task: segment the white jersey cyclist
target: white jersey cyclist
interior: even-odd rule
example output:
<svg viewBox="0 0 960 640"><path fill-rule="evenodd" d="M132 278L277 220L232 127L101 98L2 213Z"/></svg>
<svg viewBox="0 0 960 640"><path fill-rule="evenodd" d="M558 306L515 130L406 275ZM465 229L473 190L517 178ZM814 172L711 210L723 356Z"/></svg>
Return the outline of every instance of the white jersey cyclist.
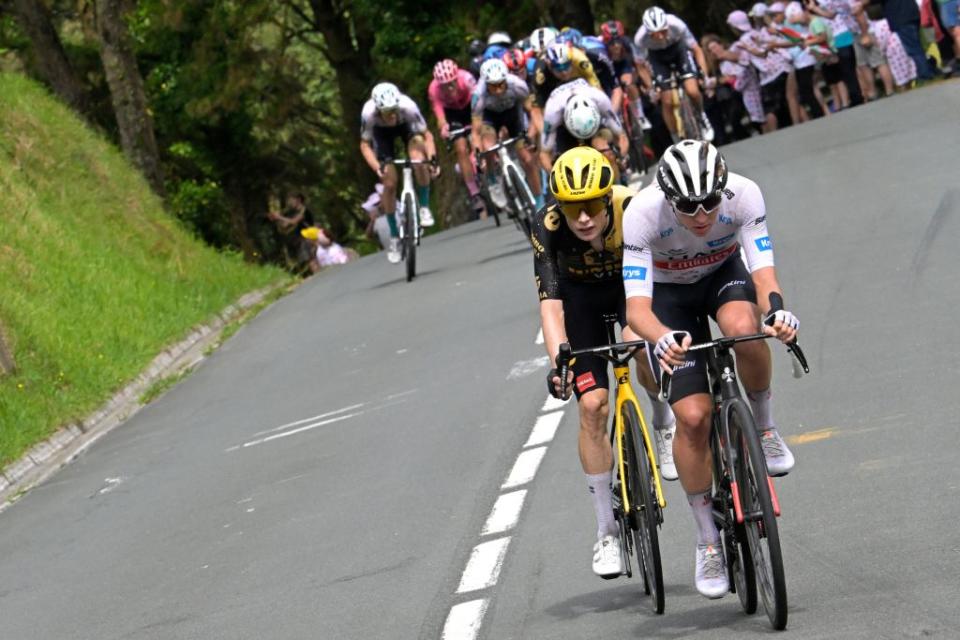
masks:
<svg viewBox="0 0 960 640"><path fill-rule="evenodd" d="M683 20L673 14L666 14L667 35L665 39L655 39L645 25L641 26L636 33L634 39L635 50L634 55L637 60L647 60L650 51L656 51L666 49L682 42L692 50L697 44L696 38Z"/></svg>
<svg viewBox="0 0 960 640"><path fill-rule="evenodd" d="M750 273L764 267L774 266L773 246L767 230L764 200L757 184L744 176L729 171L716 223L704 237L698 237L679 225L671 204L667 201L661 188L656 182L641 191L632 200L624 218L624 283L626 296L652 296L654 282L677 284L692 284L711 274L742 247Z"/></svg>
<svg viewBox="0 0 960 640"><path fill-rule="evenodd" d="M582 96L590 99L597 108L600 115L600 128L609 129L614 136L619 136L624 132L619 119L613 110L611 100L603 91L592 86L585 80L580 77L557 87L550 95L544 109L544 120L541 138L541 149L553 152L557 150L557 135L564 122L565 108L570 98L575 95Z"/></svg>
<svg viewBox="0 0 960 640"><path fill-rule="evenodd" d="M400 94L397 108L398 120L391 125L387 124L372 98L364 104L361 117L361 139L370 142L374 142L374 127L388 129L394 127L404 127L412 134L421 134L427 131L427 124L417 104L408 96Z"/></svg>
<svg viewBox="0 0 960 640"><path fill-rule="evenodd" d="M515 108L523 104L530 94L529 88L525 81L512 74L508 74L505 79L507 84L506 90L500 95L494 95L488 91L486 81L479 81L474 91L472 101L472 113L477 116L482 115L486 111L501 113Z"/></svg>

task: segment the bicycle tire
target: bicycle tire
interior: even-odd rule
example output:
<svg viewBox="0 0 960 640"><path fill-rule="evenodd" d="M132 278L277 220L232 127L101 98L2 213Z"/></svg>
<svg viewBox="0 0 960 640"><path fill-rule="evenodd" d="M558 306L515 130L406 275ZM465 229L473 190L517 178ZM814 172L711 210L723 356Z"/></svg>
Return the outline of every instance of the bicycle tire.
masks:
<svg viewBox="0 0 960 640"><path fill-rule="evenodd" d="M627 473L630 478L628 496L630 500L633 519L633 530L637 548L642 558L641 569L645 578L645 586L649 585L649 592L655 613L662 614L665 608L662 563L660 552L658 531L659 519L657 512L659 505L656 499L650 458L641 433L637 407L631 400L623 404L622 415L624 430Z"/></svg>
<svg viewBox="0 0 960 640"><path fill-rule="evenodd" d="M758 603L756 581L749 545L743 525L736 522L729 477L720 469L728 469L726 452L721 449L720 430L715 426L712 433L711 446L713 455L715 511L724 515L725 520L714 518L721 533L727 563L728 577L732 589L737 595L743 611L750 616L756 612Z"/></svg>
<svg viewBox="0 0 960 640"><path fill-rule="evenodd" d="M702 140L702 134L700 121L695 109L690 98L684 93L681 98L681 117L683 128L683 137L687 139Z"/></svg>
<svg viewBox="0 0 960 640"><path fill-rule="evenodd" d="M415 203L411 197L407 196L404 200L404 239L406 275L406 281L409 282L413 280L416 274L416 249L417 243L415 218L418 214Z"/></svg>
<svg viewBox="0 0 960 640"><path fill-rule="evenodd" d="M766 463L757 429L752 415L741 399L728 404L725 413L728 424L733 418L739 426L740 436L734 444L737 452L737 461L734 467L734 472L737 479L744 517L744 526L756 575L758 590L769 620L775 630L786 629L788 614L786 583L777 521L772 502Z"/></svg>
<svg viewBox="0 0 960 640"><path fill-rule="evenodd" d="M645 175L648 168L643 150L645 140L641 126L632 110L627 109L629 126L628 129L628 155L631 165L631 170Z"/></svg>
<svg viewBox="0 0 960 640"><path fill-rule="evenodd" d="M515 197L519 223L526 239L532 243L531 237L532 227L532 220L536 210L536 204L531 191L525 180L519 174L515 167L509 166L507 169L509 188L513 192Z"/></svg>

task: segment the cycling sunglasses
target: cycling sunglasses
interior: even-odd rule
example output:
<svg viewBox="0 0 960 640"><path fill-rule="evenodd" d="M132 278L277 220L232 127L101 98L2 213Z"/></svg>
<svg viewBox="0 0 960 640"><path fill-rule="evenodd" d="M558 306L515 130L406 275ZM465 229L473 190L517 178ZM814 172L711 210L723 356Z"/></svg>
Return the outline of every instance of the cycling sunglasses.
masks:
<svg viewBox="0 0 960 640"><path fill-rule="evenodd" d="M555 64L551 64L551 69L555 72L560 73L564 73L568 71L572 68L572 62L569 61L565 63Z"/></svg>
<svg viewBox="0 0 960 640"><path fill-rule="evenodd" d="M721 203L722 199L722 193L715 193L700 201L688 201L680 200L673 203L674 208L677 212L690 217L696 216L702 206L705 213L710 213L717 209Z"/></svg>
<svg viewBox="0 0 960 640"><path fill-rule="evenodd" d="M582 201L568 202L557 201L558 207L565 216L573 221L580 217L581 211L585 211L589 218L595 217L606 210L609 205L609 198L605 197Z"/></svg>

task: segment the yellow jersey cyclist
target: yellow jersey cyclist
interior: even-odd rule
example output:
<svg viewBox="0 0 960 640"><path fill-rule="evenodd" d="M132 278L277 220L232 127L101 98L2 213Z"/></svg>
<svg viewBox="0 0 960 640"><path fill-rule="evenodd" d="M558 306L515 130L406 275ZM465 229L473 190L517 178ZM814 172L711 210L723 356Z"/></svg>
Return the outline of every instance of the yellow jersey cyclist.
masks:
<svg viewBox="0 0 960 640"><path fill-rule="evenodd" d="M605 314L618 314L626 341L638 337L625 325L625 298L621 274L623 249L622 222L623 213L635 193L628 188L614 184L614 169L601 153L590 147L576 147L561 155L552 168L548 186L557 203L539 211L531 238L535 256L535 273L540 301L540 313L545 345L551 361L555 363L561 343L568 342L576 349L606 344ZM577 356L563 388L571 387L578 400L580 417L579 454L594 508L598 527L592 565L593 571L602 577L612 578L622 574L621 542L613 511L611 489L613 455L607 432L609 385L606 361L596 356ZM654 380L648 367L637 367L639 380L647 390L654 407L653 423L660 440L671 441L675 421L668 405L657 400ZM561 382L555 367L547 376L548 391L559 397ZM659 458L664 477L676 477L671 456Z"/></svg>
<svg viewBox="0 0 960 640"><path fill-rule="evenodd" d="M706 373L705 351L687 353L688 346L708 340L708 318L714 318L723 336L750 335L761 329L787 343L795 338L800 324L795 315L778 307L772 294L782 295L773 262L773 244L766 227L767 214L760 188L750 179L728 171L724 159L712 144L687 139L667 149L658 166L657 181L634 196L624 216L623 281L626 295L627 319L632 330L655 346L650 364L672 370L670 399L677 423L674 454L681 484L687 494L697 528L695 584L702 596L720 598L730 589L719 533L713 520L711 456L709 442L712 408ZM752 341L735 346L737 371L758 426L769 473L774 476L785 475L794 466L794 458L775 427L771 405L771 352L766 341Z"/></svg>

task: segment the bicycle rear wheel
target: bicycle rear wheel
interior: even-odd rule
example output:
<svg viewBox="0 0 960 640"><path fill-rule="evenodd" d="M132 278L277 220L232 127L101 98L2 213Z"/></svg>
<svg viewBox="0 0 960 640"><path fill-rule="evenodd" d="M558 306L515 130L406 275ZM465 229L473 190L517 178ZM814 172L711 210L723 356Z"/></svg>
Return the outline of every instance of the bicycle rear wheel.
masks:
<svg viewBox="0 0 960 640"><path fill-rule="evenodd" d="M717 526L721 533L727 565L728 577L745 613L752 616L757 610L757 589L754 569L749 545L743 525L736 522L736 518L730 480L733 474L728 461L728 455L721 441L718 428L714 426L711 440L714 474L714 516ZM740 438L739 433L731 434L731 438Z"/></svg>
<svg viewBox="0 0 960 640"><path fill-rule="evenodd" d="M630 164L633 171L642 174L646 174L647 168L647 164L643 149L645 142L643 130L631 109L627 107L629 125L628 132L629 148L628 146Z"/></svg>
<svg viewBox="0 0 960 640"><path fill-rule="evenodd" d="M412 281L416 273L416 249L417 245L416 230L416 220L415 218L418 214L413 198L408 195L404 200L404 239L403 237L405 255L406 277L407 282Z"/></svg>
<svg viewBox="0 0 960 640"><path fill-rule="evenodd" d="M658 510L659 506L655 494L651 465L641 432L637 406L632 401L628 401L623 404L622 412L625 445L624 450L628 479L628 495L630 502L633 531L637 549L641 558L640 567L645 577L645 588L651 597L654 611L658 614L662 614L665 608L662 566L659 546L658 529L660 520Z"/></svg>
<svg viewBox="0 0 960 640"><path fill-rule="evenodd" d="M770 622L774 629L781 630L786 627L788 615L786 583L776 516L771 498L771 487L758 432L752 415L742 401L735 401L728 406L726 413L727 424L737 425L740 436L733 444L737 454L734 470L744 517L744 526L756 575L758 589Z"/></svg>

